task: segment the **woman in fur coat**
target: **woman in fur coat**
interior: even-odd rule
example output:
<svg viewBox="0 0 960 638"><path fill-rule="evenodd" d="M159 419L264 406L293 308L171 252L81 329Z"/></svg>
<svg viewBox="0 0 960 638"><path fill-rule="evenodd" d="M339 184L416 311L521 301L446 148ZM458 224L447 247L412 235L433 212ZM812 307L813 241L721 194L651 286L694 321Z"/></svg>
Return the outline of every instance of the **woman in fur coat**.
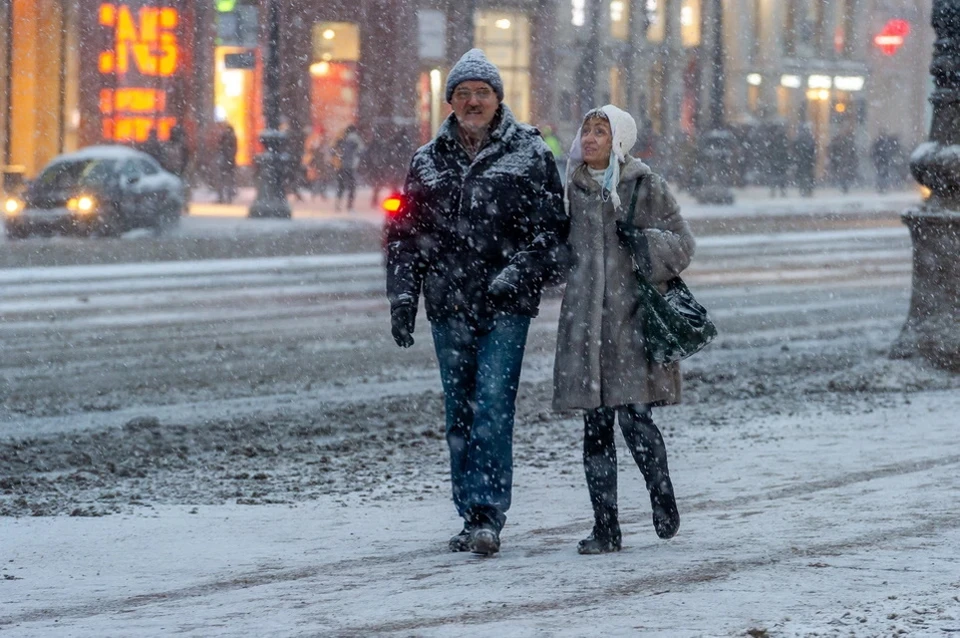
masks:
<svg viewBox="0 0 960 638"><path fill-rule="evenodd" d="M573 144L567 166L566 201L571 219L569 242L572 262L562 303L554 375L554 409L584 409L583 463L595 519L592 533L577 546L581 555L618 551L622 547L617 505L617 469L614 422L617 417L625 440L644 477L652 503L654 529L660 538L672 538L679 529L679 516L669 473L664 440L651 415L652 407L679 403L681 379L678 363L662 365L648 361L642 329L640 301L634 263L649 281L660 286L684 270L691 260L696 242L664 180L628 153L638 137L634 117L612 105L589 111ZM629 203L636 200L632 227L617 228L627 220Z"/></svg>

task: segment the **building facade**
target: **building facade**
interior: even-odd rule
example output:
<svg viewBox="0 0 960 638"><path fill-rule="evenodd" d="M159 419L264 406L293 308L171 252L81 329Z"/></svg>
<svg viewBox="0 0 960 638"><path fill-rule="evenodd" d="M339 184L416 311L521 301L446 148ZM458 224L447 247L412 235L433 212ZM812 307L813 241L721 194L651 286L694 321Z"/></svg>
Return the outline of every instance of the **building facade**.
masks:
<svg viewBox="0 0 960 638"><path fill-rule="evenodd" d="M664 164L684 141L695 140L710 127L716 8L723 10L724 118L733 127L779 117L794 131L803 122L814 128L822 154L828 141L841 130L852 129L863 152L882 130L898 135L907 150L925 138L932 33L929 3L922 0L437 0L285 0L279 3L281 24L279 47L282 125L297 141L334 140L352 123L370 140L382 140L401 130L420 143L430 139L450 110L443 97L447 71L467 48L479 45L502 71L507 101L522 121L553 126L568 145L586 108L610 102L623 106L641 120L641 155L658 146ZM153 130L162 141L178 125L184 128L201 169L224 121L237 132L239 164L248 165L259 150L258 135L263 126L263 58L268 0L9 0L0 4L0 147L3 166L19 166L30 176L55 154L102 141L143 143Z"/></svg>
<svg viewBox="0 0 960 638"><path fill-rule="evenodd" d="M79 143L78 74L79 59L76 28L79 12L77 3L58 0L10 0L0 3L0 163L31 175L53 155L76 147Z"/></svg>

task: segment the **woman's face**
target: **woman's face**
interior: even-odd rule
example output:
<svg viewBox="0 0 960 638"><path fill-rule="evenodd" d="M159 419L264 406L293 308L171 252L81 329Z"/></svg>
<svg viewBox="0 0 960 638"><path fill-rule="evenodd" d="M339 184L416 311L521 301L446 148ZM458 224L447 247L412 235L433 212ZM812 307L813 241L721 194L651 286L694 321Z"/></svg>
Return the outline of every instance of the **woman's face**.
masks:
<svg viewBox="0 0 960 638"><path fill-rule="evenodd" d="M601 118L590 118L583 124L581 132L581 144L584 162L592 169L604 169L608 167L612 148L612 134L609 122Z"/></svg>

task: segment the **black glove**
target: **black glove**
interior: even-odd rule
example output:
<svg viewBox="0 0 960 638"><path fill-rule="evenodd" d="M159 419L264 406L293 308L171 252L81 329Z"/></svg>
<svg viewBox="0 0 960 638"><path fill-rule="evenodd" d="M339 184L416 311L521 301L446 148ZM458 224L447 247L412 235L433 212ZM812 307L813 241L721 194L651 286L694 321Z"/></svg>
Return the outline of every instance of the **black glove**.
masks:
<svg viewBox="0 0 960 638"><path fill-rule="evenodd" d="M616 223L616 232L621 243L633 256L636 267L643 276L648 277L652 274L652 270L648 241L642 229L636 226L627 224L619 220Z"/></svg>
<svg viewBox="0 0 960 638"><path fill-rule="evenodd" d="M409 304L401 304L391 309L391 325L393 338L399 347L408 348L414 344L414 340L412 334L414 332L417 310L416 306Z"/></svg>
<svg viewBox="0 0 960 638"><path fill-rule="evenodd" d="M489 285L487 292L487 299L493 308L500 308L508 306L512 301L516 300L519 291L517 286L506 278L499 276Z"/></svg>

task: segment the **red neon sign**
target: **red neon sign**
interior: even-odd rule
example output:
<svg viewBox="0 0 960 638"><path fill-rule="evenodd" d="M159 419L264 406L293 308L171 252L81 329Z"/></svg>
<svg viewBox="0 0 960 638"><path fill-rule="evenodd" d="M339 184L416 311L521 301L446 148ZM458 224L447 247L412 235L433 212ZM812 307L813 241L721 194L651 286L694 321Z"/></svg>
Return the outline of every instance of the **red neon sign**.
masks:
<svg viewBox="0 0 960 638"><path fill-rule="evenodd" d="M874 44L884 55L893 56L904 43L906 37L910 32L910 24L906 20L900 19L891 19L886 24L882 30L874 37Z"/></svg>
<svg viewBox="0 0 960 638"><path fill-rule="evenodd" d="M98 70L105 81L100 92L101 134L105 140L145 142L152 130L156 130L159 139L166 140L178 119L167 111L167 80L174 78L180 73L180 49L177 37L180 16L177 9L169 6L148 6L132 7L127 4L101 3L96 17L100 28L108 31L107 48L99 53Z"/></svg>

